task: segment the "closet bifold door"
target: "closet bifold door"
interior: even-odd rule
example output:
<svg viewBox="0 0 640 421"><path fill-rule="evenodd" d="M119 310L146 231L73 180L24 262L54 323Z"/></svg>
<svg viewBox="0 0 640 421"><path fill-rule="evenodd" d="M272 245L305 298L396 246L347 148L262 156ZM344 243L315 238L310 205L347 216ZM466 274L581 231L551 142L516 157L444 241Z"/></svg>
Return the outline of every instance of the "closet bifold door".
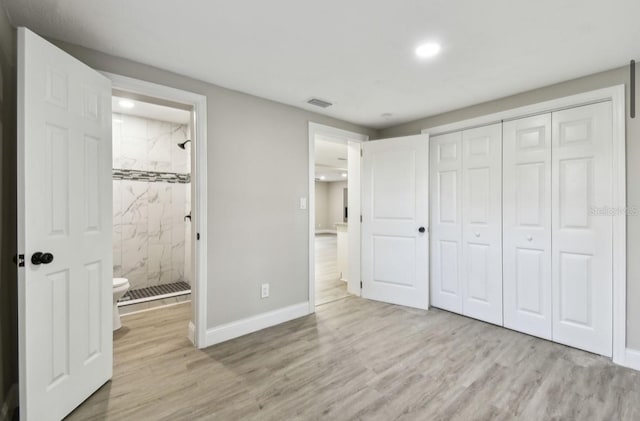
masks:
<svg viewBox="0 0 640 421"><path fill-rule="evenodd" d="M610 101L556 112L552 113L552 201L553 205L552 230L553 340L557 342L610 357L612 353L612 219L611 213L612 195L612 108Z"/></svg>
<svg viewBox="0 0 640 421"><path fill-rule="evenodd" d="M462 314L462 294L461 273L463 269L461 238L461 174L462 150L461 146L462 132L450 133L430 138L430 165L431 169L430 180L430 225L431 229L430 288L431 305L443 309Z"/></svg>
<svg viewBox="0 0 640 421"><path fill-rule="evenodd" d="M503 282L504 326L508 328L547 339L552 339L551 260L551 114L545 114L503 123Z"/></svg>
<svg viewBox="0 0 640 421"><path fill-rule="evenodd" d="M462 131L462 253L464 262L462 278L463 289L463 314L481 320L499 325L503 325L502 274L502 186L502 123Z"/></svg>

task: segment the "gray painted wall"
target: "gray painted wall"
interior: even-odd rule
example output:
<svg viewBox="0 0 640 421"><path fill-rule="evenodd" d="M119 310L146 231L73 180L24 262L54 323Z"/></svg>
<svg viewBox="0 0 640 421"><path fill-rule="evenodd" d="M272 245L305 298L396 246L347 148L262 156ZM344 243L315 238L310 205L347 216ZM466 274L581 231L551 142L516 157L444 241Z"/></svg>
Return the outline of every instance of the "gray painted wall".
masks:
<svg viewBox="0 0 640 421"><path fill-rule="evenodd" d="M627 67L623 67L531 91L418 120L381 131L380 138L418 134L422 129L450 123L561 97L615 85L626 84L627 110L629 99L629 71ZM640 216L627 216L627 346L634 349L640 349L640 306L635 305L640 295L640 261L637 257L640 253ZM636 182L640 176L640 118L630 119L627 112L626 130L627 136L627 203L629 207L640 207L640 184ZM637 68L637 78L640 79L640 68Z"/></svg>
<svg viewBox="0 0 640 421"><path fill-rule="evenodd" d="M343 189L347 187L347 181L337 181L331 182L315 181L315 188L316 230L336 230L335 224L343 221L344 204Z"/></svg>
<svg viewBox="0 0 640 421"><path fill-rule="evenodd" d="M17 276L16 267L11 261L17 247L16 226L16 194L15 171L16 135L15 128L16 114L15 91L16 85L15 68L16 58L15 53L16 33L9 23L2 9L0 9L0 195L2 202L0 209L0 396L0 408L5 401L11 385L18 382L17 361L18 356L17 341Z"/></svg>
<svg viewBox="0 0 640 421"><path fill-rule="evenodd" d="M223 88L141 64L62 42L55 42L62 48L94 68L206 95L208 111L208 233L208 329L213 327L308 300L308 211L299 209L299 198L308 196L308 122L312 121L376 137L376 131L296 108ZM270 283L270 298L260 299L261 283Z"/></svg>
<svg viewBox="0 0 640 421"><path fill-rule="evenodd" d="M344 222L344 190L348 185L348 181L337 181L328 183L328 200L329 204L328 213L328 223L331 229L336 229L334 224Z"/></svg>

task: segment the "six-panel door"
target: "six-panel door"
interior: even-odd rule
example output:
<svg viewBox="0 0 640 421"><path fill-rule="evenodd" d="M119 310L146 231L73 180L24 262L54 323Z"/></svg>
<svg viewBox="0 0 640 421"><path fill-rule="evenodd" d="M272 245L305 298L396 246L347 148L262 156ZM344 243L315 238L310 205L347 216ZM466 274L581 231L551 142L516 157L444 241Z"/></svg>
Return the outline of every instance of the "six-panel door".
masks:
<svg viewBox="0 0 640 421"><path fill-rule="evenodd" d="M501 199L501 124L436 136L431 139L431 223L432 227L431 264L431 304L436 307L459 313L495 324L502 324L502 298Z"/></svg>
<svg viewBox="0 0 640 421"><path fill-rule="evenodd" d="M501 167L501 123L462 131L462 220L463 290L463 314L475 318L495 324L502 325L502 246L501 241L502 223L501 182L502 178Z"/></svg>
<svg viewBox="0 0 640 421"><path fill-rule="evenodd" d="M461 188L461 176L462 132L436 136L430 139L430 156L431 168L430 183L431 205L431 256L430 260L431 274L431 304L436 307L462 314L462 257Z"/></svg>
<svg viewBox="0 0 640 421"><path fill-rule="evenodd" d="M20 419L41 421L62 419L110 378L112 373L112 258L111 109L111 84L108 79L25 28L19 28L19 123L18 180L19 184L18 229L19 248L25 255L25 266L19 270L19 329ZM52 259L31 259L37 253L50 253Z"/></svg>
<svg viewBox="0 0 640 421"><path fill-rule="evenodd" d="M610 102L606 102L552 113L552 232L553 340L564 344L607 356L612 356L612 212L610 208L612 201L612 111Z"/></svg>
<svg viewBox="0 0 640 421"><path fill-rule="evenodd" d="M503 124L503 262L504 326L516 330L547 339L552 338L551 267L551 113L507 122Z"/></svg>
<svg viewBox="0 0 640 421"><path fill-rule="evenodd" d="M612 176L612 131L611 102L605 102L433 137L431 143L431 224L433 229L431 255L431 305L589 351L612 356L612 222L610 205ZM502 259L493 253L502 253ZM501 149L504 155L500 162Z"/></svg>

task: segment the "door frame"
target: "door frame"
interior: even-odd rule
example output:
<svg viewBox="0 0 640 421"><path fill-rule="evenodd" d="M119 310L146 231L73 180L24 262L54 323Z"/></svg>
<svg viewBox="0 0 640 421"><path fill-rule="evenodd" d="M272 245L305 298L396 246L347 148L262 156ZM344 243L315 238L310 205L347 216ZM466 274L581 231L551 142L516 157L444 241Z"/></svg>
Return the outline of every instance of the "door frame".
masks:
<svg viewBox="0 0 640 421"><path fill-rule="evenodd" d="M100 72L112 81L112 89L122 90L131 93L191 106L193 110L191 139L196 148L191 148L191 169L193 184L191 188L191 204L196 216L193 220L191 241L193 273L192 290L192 319L189 323L189 339L199 349L206 347L207 313L207 101L206 96L199 94L142 80L107 72Z"/></svg>
<svg viewBox="0 0 640 421"><path fill-rule="evenodd" d="M309 269L308 290L309 314L315 313L315 140L317 134L329 137L344 143L348 146L348 180L354 181L360 186L360 144L369 140L369 136L362 134L312 122L308 122L309 172L308 186L309 190L308 210L309 220L309 258L308 263ZM361 271L360 244L360 235L361 227L359 223L355 224L350 223L348 227L348 283L347 288L349 293L360 296L360 275ZM355 204L349 207L349 214L352 218L361 214L360 201L360 193L359 188L357 192L349 192L349 203Z"/></svg>
<svg viewBox="0 0 640 421"><path fill-rule="evenodd" d="M532 116L602 102L611 102L613 127L612 140L613 171L612 186L613 199L611 208L619 210L613 214L613 363L634 368L640 370L640 352L626 348L626 243L627 239L626 232L626 128L625 105L625 85L616 85L610 87L559 98L443 125L423 129L421 132L433 136Z"/></svg>

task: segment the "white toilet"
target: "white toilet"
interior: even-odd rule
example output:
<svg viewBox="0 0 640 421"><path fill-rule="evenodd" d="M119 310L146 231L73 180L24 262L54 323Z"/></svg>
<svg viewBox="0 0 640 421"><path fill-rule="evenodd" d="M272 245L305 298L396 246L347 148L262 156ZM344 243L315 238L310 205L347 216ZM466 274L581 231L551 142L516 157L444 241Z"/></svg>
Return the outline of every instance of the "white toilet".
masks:
<svg viewBox="0 0 640 421"><path fill-rule="evenodd" d="M121 323L120 316L117 303L119 299L126 293L130 286L127 278L114 278L113 281L113 330L115 331L121 328Z"/></svg>

